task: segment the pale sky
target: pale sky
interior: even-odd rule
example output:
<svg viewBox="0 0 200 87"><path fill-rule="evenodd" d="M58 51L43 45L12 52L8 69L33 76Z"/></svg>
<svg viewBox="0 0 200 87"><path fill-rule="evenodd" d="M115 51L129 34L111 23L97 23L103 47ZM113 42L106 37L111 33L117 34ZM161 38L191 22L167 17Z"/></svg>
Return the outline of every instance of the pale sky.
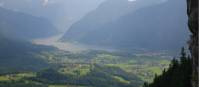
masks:
<svg viewBox="0 0 200 87"><path fill-rule="evenodd" d="M128 0L129 2L133 2L137 0Z"/></svg>
<svg viewBox="0 0 200 87"><path fill-rule="evenodd" d="M49 0L44 0L43 3L44 7L45 6L48 4Z"/></svg>

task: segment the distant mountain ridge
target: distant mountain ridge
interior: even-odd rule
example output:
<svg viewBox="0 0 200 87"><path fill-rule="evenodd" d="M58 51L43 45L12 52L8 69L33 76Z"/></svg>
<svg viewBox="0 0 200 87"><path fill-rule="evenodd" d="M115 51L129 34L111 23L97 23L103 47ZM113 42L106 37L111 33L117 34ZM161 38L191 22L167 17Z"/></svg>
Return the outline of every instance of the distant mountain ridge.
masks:
<svg viewBox="0 0 200 87"><path fill-rule="evenodd" d="M24 39L28 40L36 38L41 38L51 36L57 33L59 32L55 30L57 29L52 25L52 23L48 21L49 20L43 18L37 17L23 13L15 11L5 9L0 7L0 34L4 35L5 37L9 37L19 39Z"/></svg>
<svg viewBox="0 0 200 87"><path fill-rule="evenodd" d="M139 9L150 6L156 4L158 4L162 0L140 0L132 2L131 2L127 0L107 0L99 6L96 10L92 11L85 16L79 21L73 24L69 30L66 33L64 37L69 38L80 38L85 35L89 32L98 29L98 27L103 26L111 22L115 21L121 17ZM80 34L75 36L73 34ZM148 3L143 3L146 2Z"/></svg>
<svg viewBox="0 0 200 87"><path fill-rule="evenodd" d="M84 15L88 13L90 11L94 9L101 3L106 0L0 0L0 6L9 9L14 10L28 14L39 17L42 17L47 19L51 21L54 25L60 32L64 32L71 24L78 20Z"/></svg>
<svg viewBox="0 0 200 87"><path fill-rule="evenodd" d="M138 48L151 49L159 50L178 49L182 46L184 46L187 39L188 34L187 29L187 23L186 6L186 2L185 2L181 0L170 0L157 4L151 5L137 10L133 10L129 13L123 16L121 16L117 19L113 21L113 20L107 23L98 25L99 24L95 24L97 20L98 23L100 21L96 19L98 19L99 15L94 13L87 14L90 16L87 16L72 26L70 30L63 36L62 40L65 41L77 42L80 43L92 45L106 47L110 47L124 49L134 49ZM108 15L109 12L103 12L102 14ZM99 11L100 8L99 8L95 11ZM94 19L92 20L86 20L88 19Z"/></svg>
<svg viewBox="0 0 200 87"><path fill-rule="evenodd" d="M47 37L56 34L57 32L54 26L47 20L43 18L33 16L23 13L6 9L0 7L0 56L0 74L7 73L17 72L30 71L38 71L42 69L46 68L50 65L49 64L41 58L39 56L40 52L45 50L49 50L54 49L51 47L37 45L35 45L30 42L32 39L39 38Z"/></svg>

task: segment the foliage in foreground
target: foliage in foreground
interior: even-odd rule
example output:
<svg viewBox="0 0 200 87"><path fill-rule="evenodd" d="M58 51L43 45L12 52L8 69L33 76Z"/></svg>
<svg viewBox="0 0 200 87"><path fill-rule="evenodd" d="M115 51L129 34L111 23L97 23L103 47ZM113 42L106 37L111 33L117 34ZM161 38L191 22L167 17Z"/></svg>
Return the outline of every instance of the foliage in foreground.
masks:
<svg viewBox="0 0 200 87"><path fill-rule="evenodd" d="M167 70L163 70L163 74L159 76L155 75L155 77L153 83L147 84L149 83L144 83L143 87L191 87L191 83L192 67L192 61L190 57L186 55L184 48L182 48L181 53L180 60L176 59L173 59L171 62L169 69L166 71Z"/></svg>

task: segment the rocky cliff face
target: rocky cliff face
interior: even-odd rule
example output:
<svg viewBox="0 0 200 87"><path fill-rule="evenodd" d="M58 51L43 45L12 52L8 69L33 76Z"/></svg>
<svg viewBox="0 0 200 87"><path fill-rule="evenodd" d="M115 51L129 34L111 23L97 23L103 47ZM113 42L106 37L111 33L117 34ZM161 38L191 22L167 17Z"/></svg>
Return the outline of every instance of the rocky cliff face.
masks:
<svg viewBox="0 0 200 87"><path fill-rule="evenodd" d="M198 76L199 70L199 58L198 60L199 56L199 36L198 38L199 34L199 24L198 26L199 22L199 12L198 14L199 8L199 1L197 0L187 0L188 6L188 17L189 17L188 21L188 25L191 32L192 33L189 45L189 48L192 56L193 64L193 76L192 83L193 87L198 87L198 80L199 78L198 79L199 74Z"/></svg>

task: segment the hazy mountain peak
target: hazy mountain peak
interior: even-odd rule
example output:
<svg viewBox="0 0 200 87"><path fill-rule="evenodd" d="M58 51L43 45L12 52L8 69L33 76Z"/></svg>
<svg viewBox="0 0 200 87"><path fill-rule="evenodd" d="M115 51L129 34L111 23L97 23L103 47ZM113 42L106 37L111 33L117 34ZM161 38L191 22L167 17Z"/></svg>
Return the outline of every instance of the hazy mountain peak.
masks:
<svg viewBox="0 0 200 87"><path fill-rule="evenodd" d="M133 3L129 4L128 0L109 0L105 2L99 8L89 14L81 20L73 25L66 33L63 38L64 41L78 42L91 45L117 48L128 49L144 48L164 50L167 49L176 49L183 45L185 41L187 35L186 28L187 19L186 15L186 11L184 8L186 5L184 1L178 0L175 1L171 0L138 0ZM174 43L176 41L179 43Z"/></svg>
<svg viewBox="0 0 200 87"><path fill-rule="evenodd" d="M68 29L69 26L80 19L80 18L84 16L89 12L93 10L99 6L104 0L0 0L1 6L8 9L15 10L25 13L30 14L34 16L47 18L49 20L62 32L63 32Z"/></svg>

